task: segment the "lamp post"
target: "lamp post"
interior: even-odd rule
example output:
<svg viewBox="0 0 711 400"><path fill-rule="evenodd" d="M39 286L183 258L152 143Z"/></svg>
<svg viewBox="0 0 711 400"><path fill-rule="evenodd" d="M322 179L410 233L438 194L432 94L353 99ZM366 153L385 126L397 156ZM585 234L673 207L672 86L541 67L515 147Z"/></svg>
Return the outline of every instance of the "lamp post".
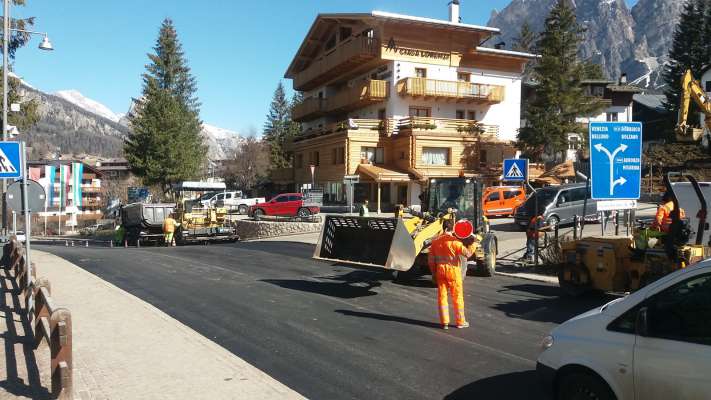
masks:
<svg viewBox="0 0 711 400"><path fill-rule="evenodd" d="M3 93L2 120L2 141L8 141L8 95L9 91L8 86L9 56L9 47L10 35L12 31L30 34L43 35L44 37L38 49L51 51L54 48L48 38L47 33L22 30L11 28L10 9L10 0L4 0L3 9L3 37L2 41L3 53L3 71L2 75ZM6 234L8 225L7 216L7 204L6 199L7 187L7 183L4 178L2 181L2 231ZM24 170L23 175L27 172Z"/></svg>

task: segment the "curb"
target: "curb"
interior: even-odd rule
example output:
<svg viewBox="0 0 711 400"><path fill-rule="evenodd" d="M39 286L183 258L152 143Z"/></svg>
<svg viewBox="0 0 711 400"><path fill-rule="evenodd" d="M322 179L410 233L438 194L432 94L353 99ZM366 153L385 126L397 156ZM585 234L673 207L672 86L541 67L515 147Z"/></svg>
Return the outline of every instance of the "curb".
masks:
<svg viewBox="0 0 711 400"><path fill-rule="evenodd" d="M515 278L532 281L548 283L553 283L558 284L558 279L553 277L549 277L541 275L521 273L507 273L495 271L496 276L497 275Z"/></svg>

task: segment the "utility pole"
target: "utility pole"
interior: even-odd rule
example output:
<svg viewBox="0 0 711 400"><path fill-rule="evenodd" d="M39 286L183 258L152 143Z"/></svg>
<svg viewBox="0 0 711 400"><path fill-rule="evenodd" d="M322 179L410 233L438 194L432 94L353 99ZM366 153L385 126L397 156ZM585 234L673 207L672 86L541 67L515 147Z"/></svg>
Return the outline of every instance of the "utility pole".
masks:
<svg viewBox="0 0 711 400"><path fill-rule="evenodd" d="M3 71L2 75L3 85L2 127L2 140L7 142L8 138L8 75L9 63L8 48L10 32L10 0L4 0L3 15L3 39L2 43L3 51ZM7 182L3 178L2 183L2 233L7 234L7 204L6 200L7 186Z"/></svg>

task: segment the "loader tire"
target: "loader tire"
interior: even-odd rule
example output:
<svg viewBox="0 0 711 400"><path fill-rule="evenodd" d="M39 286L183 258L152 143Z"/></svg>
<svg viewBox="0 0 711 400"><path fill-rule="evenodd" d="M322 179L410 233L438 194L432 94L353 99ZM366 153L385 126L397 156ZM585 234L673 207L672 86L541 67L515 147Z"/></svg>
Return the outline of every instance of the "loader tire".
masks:
<svg viewBox="0 0 711 400"><path fill-rule="evenodd" d="M579 297L590 290L590 277L587 268L583 265L578 265L566 264L558 270L558 275L559 285L566 296L575 297Z"/></svg>
<svg viewBox="0 0 711 400"><path fill-rule="evenodd" d="M487 254L485 254L484 259L484 276L491 277L495 275L496 259L497 258L496 249L492 249L492 251Z"/></svg>

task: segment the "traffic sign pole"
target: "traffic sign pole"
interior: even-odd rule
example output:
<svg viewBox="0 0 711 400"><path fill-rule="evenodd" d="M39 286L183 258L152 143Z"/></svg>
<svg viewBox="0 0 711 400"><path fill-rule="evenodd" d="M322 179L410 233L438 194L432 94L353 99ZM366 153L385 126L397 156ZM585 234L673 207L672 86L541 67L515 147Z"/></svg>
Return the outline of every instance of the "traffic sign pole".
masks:
<svg viewBox="0 0 711 400"><path fill-rule="evenodd" d="M31 221L27 189L29 185L29 181L26 151L26 145L24 141L21 144L21 151L20 151L23 179L22 192L23 208L25 219L25 260L27 271L26 280L27 278L27 283L26 287L29 288L28 308L28 312L34 309L34 304L32 280L31 243Z"/></svg>

